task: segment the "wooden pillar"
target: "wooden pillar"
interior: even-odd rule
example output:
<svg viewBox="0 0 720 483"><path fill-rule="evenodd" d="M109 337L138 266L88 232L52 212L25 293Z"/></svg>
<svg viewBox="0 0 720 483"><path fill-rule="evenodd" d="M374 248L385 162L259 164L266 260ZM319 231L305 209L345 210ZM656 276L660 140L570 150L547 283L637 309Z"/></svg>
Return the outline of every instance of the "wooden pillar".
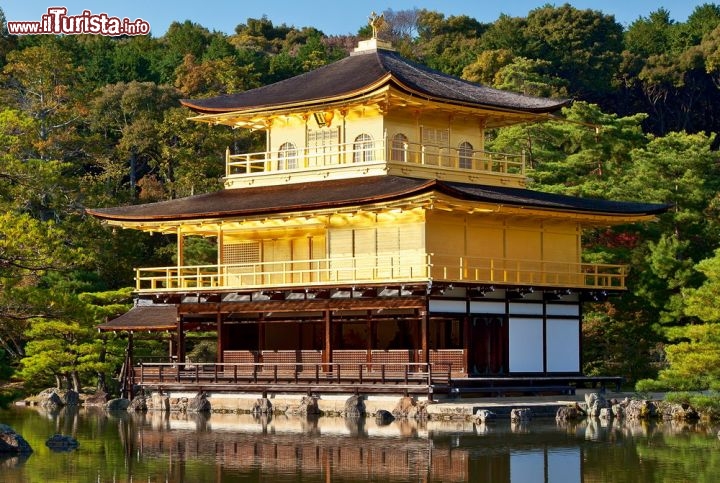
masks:
<svg viewBox="0 0 720 483"><path fill-rule="evenodd" d="M369 309L366 314L366 320L368 335L366 343L366 362L368 363L372 362L372 350L374 339L372 313Z"/></svg>
<svg viewBox="0 0 720 483"><path fill-rule="evenodd" d="M223 287L227 286L226 271L224 265L223 267L225 257L224 234L222 222L218 224L217 239L217 285Z"/></svg>
<svg viewBox="0 0 720 483"><path fill-rule="evenodd" d="M266 338L265 329L265 325L264 314L260 314L258 322L259 326L258 327L258 349L260 353L265 349Z"/></svg>
<svg viewBox="0 0 720 483"><path fill-rule="evenodd" d="M219 364L224 362L224 347L223 324L223 319L222 315L219 311L216 316L217 343L217 353L216 360Z"/></svg>
<svg viewBox="0 0 720 483"><path fill-rule="evenodd" d="M185 362L185 347L184 324L182 315L178 315L177 320L178 333L177 336L177 362Z"/></svg>
<svg viewBox="0 0 720 483"><path fill-rule="evenodd" d="M325 336L324 340L323 363L332 363L332 341L331 318L331 314L330 310L325 310L324 315Z"/></svg>
<svg viewBox="0 0 720 483"><path fill-rule="evenodd" d="M181 268L184 264L184 241L181 228L182 227L178 226L177 231L177 285L179 289L185 286L182 276Z"/></svg>
<svg viewBox="0 0 720 483"><path fill-rule="evenodd" d="M120 393L121 397L131 399L134 397L133 390L134 383L133 362L132 354L133 352L133 331L128 331L128 341L125 353L125 357L120 374Z"/></svg>
<svg viewBox="0 0 720 483"><path fill-rule="evenodd" d="M181 227L178 225L177 232L177 259L178 267L184 266L184 240Z"/></svg>
<svg viewBox="0 0 720 483"><path fill-rule="evenodd" d="M425 363L429 362L429 352L428 333L429 335L428 326L428 314L427 310L420 310L419 314L421 325L421 347L422 353L421 362Z"/></svg>
<svg viewBox="0 0 720 483"><path fill-rule="evenodd" d="M462 335L463 341L464 362L465 372L468 373L469 371L468 367L470 347L470 316L466 315L463 319L463 331Z"/></svg>
<svg viewBox="0 0 720 483"><path fill-rule="evenodd" d="M128 357L131 361L132 360L133 350L133 332L132 330L128 332L128 343L127 347L128 353Z"/></svg>

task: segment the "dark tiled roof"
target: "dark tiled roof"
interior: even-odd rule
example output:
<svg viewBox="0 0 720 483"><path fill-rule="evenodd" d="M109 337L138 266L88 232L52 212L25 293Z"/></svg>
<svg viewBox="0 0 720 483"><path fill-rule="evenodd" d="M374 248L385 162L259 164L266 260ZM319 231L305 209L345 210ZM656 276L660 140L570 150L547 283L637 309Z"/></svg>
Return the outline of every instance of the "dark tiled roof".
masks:
<svg viewBox="0 0 720 483"><path fill-rule="evenodd" d="M155 203L103 209L87 210L90 214L101 218L130 221L173 220L258 215L338 207L381 200L386 201L414 194L432 181L398 177L383 176L369 178L334 180L252 188L227 189L212 193Z"/></svg>
<svg viewBox="0 0 720 483"><path fill-rule="evenodd" d="M555 112L569 101L533 97L496 89L465 81L406 60L393 51L379 49L353 55L307 73L272 84L240 93L205 99L183 100L183 104L199 113L219 113L264 108L336 98L351 98L391 81L398 89L410 91L432 99L475 106L535 113Z"/></svg>
<svg viewBox="0 0 720 483"><path fill-rule="evenodd" d="M578 212L611 216L638 216L662 213L668 209L668 205L591 199L539 192L527 189L487 186L390 176L371 177L302 183L290 185L234 189L227 189L213 193L148 204L87 210L91 215L108 220L141 222L146 221L179 220L265 215L351 206L379 202L386 202L437 191L458 199L511 206L570 212Z"/></svg>
<svg viewBox="0 0 720 483"><path fill-rule="evenodd" d="M108 331L127 330L131 331L135 330L139 331L144 330L173 330L177 328L177 319L178 313L176 305L154 305L150 306L134 306L131 310L120 316L114 319L97 326L98 330Z"/></svg>
<svg viewBox="0 0 720 483"><path fill-rule="evenodd" d="M632 202L585 198L535 191L527 189L485 186L457 183L444 183L440 182L440 190L451 196L478 202L485 202L511 206L520 206L545 209L577 212L596 213L606 215L647 215L664 213L670 205L661 204Z"/></svg>

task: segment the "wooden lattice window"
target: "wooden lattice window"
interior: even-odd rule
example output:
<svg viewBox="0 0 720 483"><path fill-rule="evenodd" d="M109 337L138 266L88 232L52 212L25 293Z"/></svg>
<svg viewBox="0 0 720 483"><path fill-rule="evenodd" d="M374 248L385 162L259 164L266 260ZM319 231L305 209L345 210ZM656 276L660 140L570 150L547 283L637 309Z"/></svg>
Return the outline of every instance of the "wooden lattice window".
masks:
<svg viewBox="0 0 720 483"><path fill-rule="evenodd" d="M391 156L391 160L394 161L407 162L408 137L401 133L398 133L393 136L392 143Z"/></svg>
<svg viewBox="0 0 720 483"><path fill-rule="evenodd" d="M321 129L308 131L308 147L316 147L331 146L338 143L339 135L339 129L335 128L325 128Z"/></svg>
<svg viewBox="0 0 720 483"><path fill-rule="evenodd" d="M323 129L312 130L308 132L307 136L308 158L308 164L311 166L321 166L337 162L339 135L339 128L321 128Z"/></svg>
<svg viewBox="0 0 720 483"><path fill-rule="evenodd" d="M472 169L472 160L474 148L469 142L462 142L459 146L458 152L459 158L458 163L458 167L464 169Z"/></svg>
<svg viewBox="0 0 720 483"><path fill-rule="evenodd" d="M251 241L224 245L223 250L223 264L249 264L261 262L261 246L259 242Z"/></svg>
<svg viewBox="0 0 720 483"><path fill-rule="evenodd" d="M294 144L290 142L286 142L281 145L279 149L278 156L278 170L291 169L296 169L298 166L298 155L297 150Z"/></svg>
<svg viewBox="0 0 720 483"><path fill-rule="evenodd" d="M373 142L371 136L367 134L361 134L355 138L353 146L353 162L357 163L369 161L374 161Z"/></svg>
<svg viewBox="0 0 720 483"><path fill-rule="evenodd" d="M447 148L449 145L449 138L450 136L449 129L443 129L431 128L423 126L422 129L422 144L428 146L432 146L440 148Z"/></svg>
<svg viewBox="0 0 720 483"><path fill-rule="evenodd" d="M449 129L443 129L431 128L423 126L421 129L421 134L423 155L425 164L434 165L440 165L447 161L447 155L449 151L449 138L450 136Z"/></svg>

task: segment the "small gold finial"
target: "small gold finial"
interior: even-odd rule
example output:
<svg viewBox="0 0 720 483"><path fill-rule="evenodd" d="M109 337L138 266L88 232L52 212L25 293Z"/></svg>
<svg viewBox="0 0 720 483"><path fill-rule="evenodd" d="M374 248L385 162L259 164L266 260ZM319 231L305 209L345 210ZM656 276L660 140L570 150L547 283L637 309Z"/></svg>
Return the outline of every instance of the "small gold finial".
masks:
<svg viewBox="0 0 720 483"><path fill-rule="evenodd" d="M373 32L372 34L372 38L377 38L378 31L384 21L383 15L378 15L373 11L369 17L369 23L372 28Z"/></svg>

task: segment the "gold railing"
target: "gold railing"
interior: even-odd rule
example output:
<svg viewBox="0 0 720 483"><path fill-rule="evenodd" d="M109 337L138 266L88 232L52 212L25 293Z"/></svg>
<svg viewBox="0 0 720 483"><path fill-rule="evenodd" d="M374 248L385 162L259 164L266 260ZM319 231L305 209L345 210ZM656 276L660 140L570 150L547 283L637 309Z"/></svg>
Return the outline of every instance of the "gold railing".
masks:
<svg viewBox="0 0 720 483"><path fill-rule="evenodd" d="M626 289L627 266L621 265L582 263L475 257L459 257L437 255L432 257L431 277L435 280L462 282L472 282L513 285L566 287L602 289Z"/></svg>
<svg viewBox="0 0 720 483"><path fill-rule="evenodd" d="M136 289L140 291L167 291L229 289L259 289L273 287L294 287L329 286L337 284L396 283L435 281L478 283L505 285L542 286L602 289L625 289L627 269L624 265L552 262L546 261L410 254L389 256L333 258L254 263L143 268L136 269Z"/></svg>
<svg viewBox="0 0 720 483"><path fill-rule="evenodd" d="M256 175L260 173L289 173L311 169L320 169L333 168L350 165L354 166L384 163L402 166L420 166L437 167L469 173L478 172L525 176L525 154L508 154L411 143L398 144L387 140L343 143L272 152L262 152L243 154L230 154L229 149L226 153L226 176L240 177Z"/></svg>
<svg viewBox="0 0 720 483"><path fill-rule="evenodd" d="M168 290L226 288L249 288L333 285L339 283L370 283L393 280L399 282L420 281L428 279L428 262L424 255L351 257L231 264L149 268L136 269L136 289L141 290Z"/></svg>

